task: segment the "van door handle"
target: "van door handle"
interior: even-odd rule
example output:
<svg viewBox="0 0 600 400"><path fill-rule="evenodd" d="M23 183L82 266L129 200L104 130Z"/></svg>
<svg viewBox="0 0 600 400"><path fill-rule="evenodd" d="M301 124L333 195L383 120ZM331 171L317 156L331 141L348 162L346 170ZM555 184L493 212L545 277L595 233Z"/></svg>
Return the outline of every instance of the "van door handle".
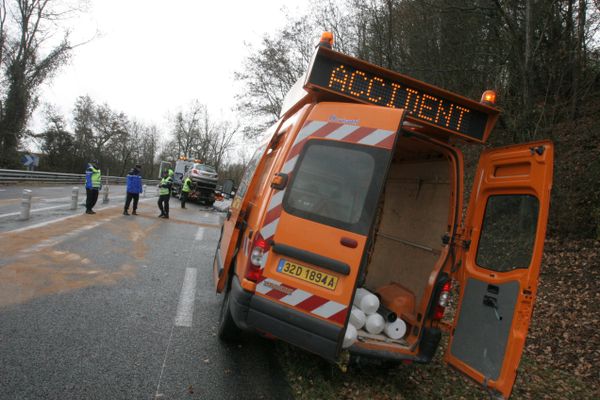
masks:
<svg viewBox="0 0 600 400"><path fill-rule="evenodd" d="M493 309L495 316L496 317L499 322L503 319L501 315L500 315L498 311L497 298L491 296L485 295L484 294L483 303L484 305Z"/></svg>
<svg viewBox="0 0 600 400"><path fill-rule="evenodd" d="M341 237L340 240L340 244L347 247L351 248L355 248L358 246L358 242L354 239L346 237Z"/></svg>

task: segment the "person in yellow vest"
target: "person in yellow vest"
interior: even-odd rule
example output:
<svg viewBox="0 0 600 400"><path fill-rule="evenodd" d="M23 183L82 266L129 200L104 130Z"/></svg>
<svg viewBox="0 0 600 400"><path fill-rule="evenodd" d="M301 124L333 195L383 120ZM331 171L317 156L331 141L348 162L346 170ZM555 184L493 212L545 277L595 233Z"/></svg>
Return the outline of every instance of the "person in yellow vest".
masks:
<svg viewBox="0 0 600 400"><path fill-rule="evenodd" d="M188 175L184 178L182 187L181 192L181 199L180 197L181 203L181 208L186 208L185 204L188 198L189 194L191 190L192 181Z"/></svg>
<svg viewBox="0 0 600 400"><path fill-rule="evenodd" d="M161 212L158 218L169 218L169 204L171 189L173 181L173 169L168 170L163 172L163 177L159 185L159 193L158 206Z"/></svg>
<svg viewBox="0 0 600 400"><path fill-rule="evenodd" d="M101 183L101 172L98 166L98 160L93 160L88 163L86 171L86 214L96 214L93 210L98 198L99 192L102 186Z"/></svg>

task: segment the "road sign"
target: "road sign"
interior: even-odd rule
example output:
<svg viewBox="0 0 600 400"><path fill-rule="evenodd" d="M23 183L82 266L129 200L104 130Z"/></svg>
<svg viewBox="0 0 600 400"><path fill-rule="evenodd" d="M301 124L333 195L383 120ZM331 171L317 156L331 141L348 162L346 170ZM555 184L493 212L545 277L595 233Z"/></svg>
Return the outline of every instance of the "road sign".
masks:
<svg viewBox="0 0 600 400"><path fill-rule="evenodd" d="M39 157L32 155L26 154L21 157L21 160L24 166L39 166Z"/></svg>

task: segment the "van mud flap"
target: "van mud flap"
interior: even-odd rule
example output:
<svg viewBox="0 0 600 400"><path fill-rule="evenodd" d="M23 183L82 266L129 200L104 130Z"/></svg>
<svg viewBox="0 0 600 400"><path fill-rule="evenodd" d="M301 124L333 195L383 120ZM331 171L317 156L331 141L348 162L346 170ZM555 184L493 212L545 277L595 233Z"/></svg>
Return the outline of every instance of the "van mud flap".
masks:
<svg viewBox="0 0 600 400"><path fill-rule="evenodd" d="M281 305L259 296L253 296L251 300L247 320L248 325L258 330L269 333L282 340L316 354L335 363L337 357L338 342L343 328L307 315L303 313Z"/></svg>

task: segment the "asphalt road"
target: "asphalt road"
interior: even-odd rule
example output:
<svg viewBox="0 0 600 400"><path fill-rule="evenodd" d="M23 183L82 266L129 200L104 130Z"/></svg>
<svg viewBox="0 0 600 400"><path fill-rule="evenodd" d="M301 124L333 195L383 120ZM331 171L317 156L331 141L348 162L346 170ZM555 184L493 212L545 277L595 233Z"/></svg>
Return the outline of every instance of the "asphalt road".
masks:
<svg viewBox="0 0 600 400"><path fill-rule="evenodd" d="M0 399L287 399L293 397L274 356L272 342L253 335L242 335L238 344L223 344L216 336L218 314L221 298L214 293L212 278L212 260L223 214L211 209L189 204L187 210L179 209L176 199L172 200L171 219L157 219L156 198L141 201L138 216L122 216L122 202L111 204L94 215L81 214L81 210L65 215L44 215L43 221L28 225L18 221L0 220Z"/></svg>
<svg viewBox="0 0 600 400"><path fill-rule="evenodd" d="M46 221L62 216L78 214L84 209L86 191L84 186L79 186L78 209L74 211L70 210L73 185L16 185L12 186L0 186L0 232ZM103 194L100 194L97 207L102 208L117 204L123 204L125 199L125 185L109 185L108 203L103 203ZM30 212L30 219L26 221L20 221L21 200L24 188L32 191L32 198ZM154 196L156 188L148 188L148 196Z"/></svg>

